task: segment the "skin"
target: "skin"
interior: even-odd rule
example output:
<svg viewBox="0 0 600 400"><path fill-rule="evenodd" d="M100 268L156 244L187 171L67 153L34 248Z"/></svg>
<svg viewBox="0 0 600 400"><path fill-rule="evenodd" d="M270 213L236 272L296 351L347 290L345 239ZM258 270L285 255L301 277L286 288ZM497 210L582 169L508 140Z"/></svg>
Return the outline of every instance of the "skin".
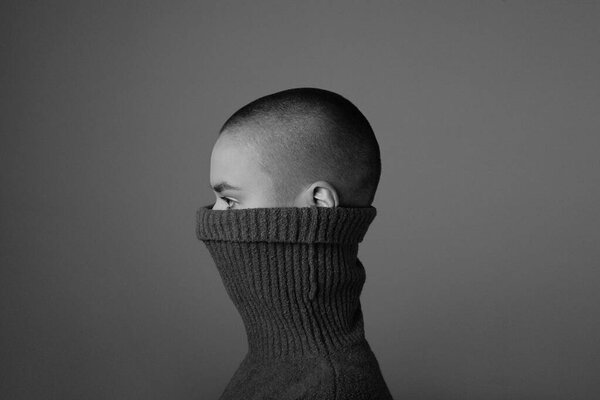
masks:
<svg viewBox="0 0 600 400"><path fill-rule="evenodd" d="M210 166L210 183L217 199L212 210L279 207L338 207L339 199L335 188L327 182L323 181L309 182L293 198L282 198L271 178L260 165L258 161L259 154L247 145L224 132L219 137L212 150ZM284 164L275 168L286 168Z"/></svg>

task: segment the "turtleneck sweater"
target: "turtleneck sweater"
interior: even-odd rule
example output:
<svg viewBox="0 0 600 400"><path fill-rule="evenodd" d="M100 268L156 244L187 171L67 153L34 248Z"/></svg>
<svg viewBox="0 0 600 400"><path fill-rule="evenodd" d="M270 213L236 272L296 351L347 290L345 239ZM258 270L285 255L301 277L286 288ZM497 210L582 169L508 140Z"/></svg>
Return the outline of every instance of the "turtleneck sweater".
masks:
<svg viewBox="0 0 600 400"><path fill-rule="evenodd" d="M375 356L365 338L363 317L359 298L365 279L364 267L357 257L358 247L376 214L376 208L313 207L293 208L262 208L231 210L212 210L210 205L197 210L197 238L204 242L213 258L228 294L241 316L246 330L248 350L219 400L298 399L341 400L392 400Z"/></svg>

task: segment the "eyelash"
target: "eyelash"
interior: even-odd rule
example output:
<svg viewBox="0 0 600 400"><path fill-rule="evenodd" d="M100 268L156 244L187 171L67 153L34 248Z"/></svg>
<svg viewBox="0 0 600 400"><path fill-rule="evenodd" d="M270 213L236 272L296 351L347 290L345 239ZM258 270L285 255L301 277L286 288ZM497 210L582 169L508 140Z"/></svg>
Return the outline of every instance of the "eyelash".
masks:
<svg viewBox="0 0 600 400"><path fill-rule="evenodd" d="M224 197L220 197L220 199L224 201L227 205L227 209L231 209L235 203L234 201L228 198Z"/></svg>

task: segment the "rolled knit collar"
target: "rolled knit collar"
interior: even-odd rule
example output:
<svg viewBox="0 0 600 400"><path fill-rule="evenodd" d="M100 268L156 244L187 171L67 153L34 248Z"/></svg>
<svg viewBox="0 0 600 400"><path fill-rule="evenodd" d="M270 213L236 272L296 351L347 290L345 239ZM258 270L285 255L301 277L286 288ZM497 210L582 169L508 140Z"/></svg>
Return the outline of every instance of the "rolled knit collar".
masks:
<svg viewBox="0 0 600 400"><path fill-rule="evenodd" d="M249 353L253 359L265 359L337 352L364 341L364 327L359 298L366 272L357 257L358 247L376 213L375 208L310 207L302 208L261 208L230 210L212 210L210 205L197 210L197 237L204 242L213 257L227 291L243 319L248 337Z"/></svg>
<svg viewBox="0 0 600 400"><path fill-rule="evenodd" d="M371 223L376 215L376 209L371 206L360 208L338 207L302 207L258 208L223 210L212 210L212 204L198 208L196 215L197 226L196 231L198 239L205 241L304 243L358 243L362 241Z"/></svg>

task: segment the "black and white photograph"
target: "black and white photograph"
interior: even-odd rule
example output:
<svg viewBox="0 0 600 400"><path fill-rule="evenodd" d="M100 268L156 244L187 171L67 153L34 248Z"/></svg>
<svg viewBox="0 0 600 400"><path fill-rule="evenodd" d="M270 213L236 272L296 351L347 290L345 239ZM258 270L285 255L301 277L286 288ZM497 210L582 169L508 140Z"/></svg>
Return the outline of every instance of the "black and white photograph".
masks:
<svg viewBox="0 0 600 400"><path fill-rule="evenodd" d="M169 1L5 0L0 5L0 400L591 400L600 398L600 1L510 0L287 1L175 0Z"/></svg>

